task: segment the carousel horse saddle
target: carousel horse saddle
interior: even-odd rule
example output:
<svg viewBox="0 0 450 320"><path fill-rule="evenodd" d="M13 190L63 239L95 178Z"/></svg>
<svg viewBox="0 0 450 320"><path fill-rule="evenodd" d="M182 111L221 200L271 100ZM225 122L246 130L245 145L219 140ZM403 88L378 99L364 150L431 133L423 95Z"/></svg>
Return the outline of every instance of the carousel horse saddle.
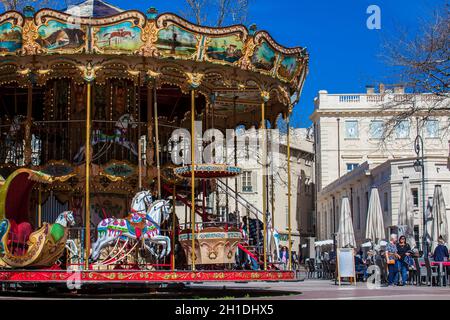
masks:
<svg viewBox="0 0 450 320"><path fill-rule="evenodd" d="M146 228L146 220L145 216L135 212L132 212L126 219L130 226L133 231L134 231L137 238L140 239L142 235L143 230Z"/></svg>

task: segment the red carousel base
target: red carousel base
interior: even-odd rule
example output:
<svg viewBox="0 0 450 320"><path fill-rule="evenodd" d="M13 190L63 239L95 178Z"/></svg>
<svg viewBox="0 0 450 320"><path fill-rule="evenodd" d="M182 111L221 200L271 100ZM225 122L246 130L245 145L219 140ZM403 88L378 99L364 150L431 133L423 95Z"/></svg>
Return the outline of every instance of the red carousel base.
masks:
<svg viewBox="0 0 450 320"><path fill-rule="evenodd" d="M290 281L295 280L294 272L286 271L199 271L195 272L189 271L118 271L77 271L45 270L4 270L0 272L0 283L61 283L76 282L82 284L92 284L96 283L101 284L113 283L134 284L140 283L144 284L149 283L176 283L209 282L243 282L266 281Z"/></svg>

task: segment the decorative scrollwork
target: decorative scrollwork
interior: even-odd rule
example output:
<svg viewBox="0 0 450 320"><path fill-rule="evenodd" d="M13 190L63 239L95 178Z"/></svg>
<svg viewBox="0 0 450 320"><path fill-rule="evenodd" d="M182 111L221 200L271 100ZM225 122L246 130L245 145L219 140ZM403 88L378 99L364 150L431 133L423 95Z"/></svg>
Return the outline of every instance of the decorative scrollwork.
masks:
<svg viewBox="0 0 450 320"><path fill-rule="evenodd" d="M246 43L245 45L244 56L241 58L240 65L241 68L247 70L252 70L253 66L251 59L254 53L256 46L255 40L253 38L249 38Z"/></svg>
<svg viewBox="0 0 450 320"><path fill-rule="evenodd" d="M157 57L160 55L158 51L158 49L155 44L158 39L158 30L156 26L156 22L154 21L148 21L146 25L143 30L143 34L142 38L144 42L144 46L139 49L138 54L147 57Z"/></svg>
<svg viewBox="0 0 450 320"><path fill-rule="evenodd" d="M96 72L102 68L102 67L97 65L95 66L90 62L89 61L86 65L82 65L77 67L81 70L84 80L88 82L92 82L96 77Z"/></svg>
<svg viewBox="0 0 450 320"><path fill-rule="evenodd" d="M40 45L35 41L39 38L38 30L37 32L37 27L32 19L27 19L25 22L23 29L23 45L21 50L19 50L19 54L22 55L34 55L39 54L44 52Z"/></svg>
<svg viewBox="0 0 450 320"><path fill-rule="evenodd" d="M191 72L187 72L185 73L188 79L188 82L191 87L192 88L196 89L197 88L200 86L202 81L204 77L204 74L202 73Z"/></svg>

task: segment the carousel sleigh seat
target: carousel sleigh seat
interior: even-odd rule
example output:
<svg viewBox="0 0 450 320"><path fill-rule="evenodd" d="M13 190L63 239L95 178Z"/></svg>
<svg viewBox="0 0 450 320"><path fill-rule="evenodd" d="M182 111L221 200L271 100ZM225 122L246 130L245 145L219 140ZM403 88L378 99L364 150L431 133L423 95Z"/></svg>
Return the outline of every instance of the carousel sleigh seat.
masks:
<svg viewBox="0 0 450 320"><path fill-rule="evenodd" d="M20 255L25 254L28 247L27 243L31 234L34 231L30 223L24 222L17 224L14 220L10 219L10 231L8 235L8 246L12 254Z"/></svg>

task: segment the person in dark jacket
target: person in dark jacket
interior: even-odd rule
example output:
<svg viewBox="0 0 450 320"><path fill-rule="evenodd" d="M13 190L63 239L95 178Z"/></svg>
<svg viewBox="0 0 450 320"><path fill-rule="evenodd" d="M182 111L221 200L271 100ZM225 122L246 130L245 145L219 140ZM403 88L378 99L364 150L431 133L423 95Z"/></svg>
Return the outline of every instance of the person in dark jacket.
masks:
<svg viewBox="0 0 450 320"><path fill-rule="evenodd" d="M410 245L406 242L406 238L403 234L399 239L399 241L397 244L397 253L399 256L398 262L399 264L399 269L401 277L401 284L399 280L399 286L404 286L408 280L409 266L405 261L405 257L411 255L411 249Z"/></svg>
<svg viewBox="0 0 450 320"><path fill-rule="evenodd" d="M435 248L433 256L434 260L434 261L441 262L445 261L445 258L449 259L449 251L445 244L444 240L442 236L440 236L438 240L438 246Z"/></svg>

